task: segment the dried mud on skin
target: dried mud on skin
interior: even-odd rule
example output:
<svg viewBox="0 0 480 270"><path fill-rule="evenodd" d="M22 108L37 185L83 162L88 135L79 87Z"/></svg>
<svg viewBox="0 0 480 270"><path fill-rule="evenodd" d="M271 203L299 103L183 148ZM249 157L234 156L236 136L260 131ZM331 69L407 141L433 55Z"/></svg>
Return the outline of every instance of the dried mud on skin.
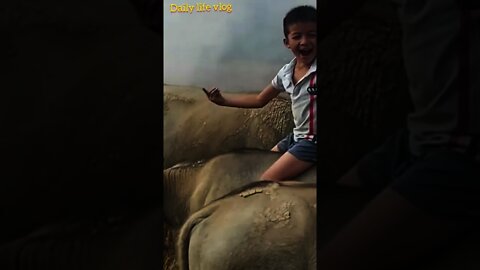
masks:
<svg viewBox="0 0 480 270"><path fill-rule="evenodd" d="M168 168L180 162L191 162L203 159L208 159L217 155L244 148L249 148L269 150L292 130L294 126L291 110L291 102L283 97L277 97L264 107L257 109L251 109L229 108L213 105L206 99L201 91L194 87L184 88L171 86L165 88L163 113L164 119L164 132L163 136L164 148L164 167Z"/></svg>
<svg viewBox="0 0 480 270"><path fill-rule="evenodd" d="M235 125L231 128L226 130L231 130L231 133L227 135L222 139L225 141L224 146L237 141L244 141L243 136L251 138L257 138L264 149L269 149L272 143L293 129L293 120L290 111L291 104L289 100L284 97L280 96L273 100L263 108L259 109L244 109L242 113L242 121L240 125L234 121ZM175 251L175 246L178 234L178 230L174 230L164 223L163 260L163 270L177 270ZM172 91L164 94L164 117L174 109L174 106L195 106L197 92L192 92L191 97L183 96ZM201 142L197 141L191 141L192 145L198 148ZM184 90L182 87L174 86L169 86L169 89ZM251 122L260 128L256 129L250 129ZM191 91L192 87L183 87ZM221 120L207 119L214 122ZM279 113L265 113L272 111ZM199 114L204 113L199 110ZM177 150L182 152L182 149Z"/></svg>

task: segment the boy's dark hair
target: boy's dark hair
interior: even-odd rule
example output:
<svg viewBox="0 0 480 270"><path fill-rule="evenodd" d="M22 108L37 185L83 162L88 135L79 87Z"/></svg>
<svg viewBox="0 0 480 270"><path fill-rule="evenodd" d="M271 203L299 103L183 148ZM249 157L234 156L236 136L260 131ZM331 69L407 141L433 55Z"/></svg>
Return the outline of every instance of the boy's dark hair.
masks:
<svg viewBox="0 0 480 270"><path fill-rule="evenodd" d="M317 14L316 10L317 9L312 6L304 5L303 6L299 6L292 9L287 13L283 20L283 28L284 34L286 39L289 31L287 28L293 24L301 22L312 22L316 23L317 18Z"/></svg>

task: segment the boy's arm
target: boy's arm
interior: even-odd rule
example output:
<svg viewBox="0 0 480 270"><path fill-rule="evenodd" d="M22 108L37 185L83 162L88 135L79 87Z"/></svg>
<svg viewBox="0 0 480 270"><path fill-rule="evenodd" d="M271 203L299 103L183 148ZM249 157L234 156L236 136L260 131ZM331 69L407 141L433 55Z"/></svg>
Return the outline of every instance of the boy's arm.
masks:
<svg viewBox="0 0 480 270"><path fill-rule="evenodd" d="M263 107L274 98L279 95L281 91L276 89L270 84L263 89L259 94L233 95L231 95L224 97L217 88L215 88L208 92L206 90L205 92L210 100L215 103L222 106L244 108L259 108Z"/></svg>

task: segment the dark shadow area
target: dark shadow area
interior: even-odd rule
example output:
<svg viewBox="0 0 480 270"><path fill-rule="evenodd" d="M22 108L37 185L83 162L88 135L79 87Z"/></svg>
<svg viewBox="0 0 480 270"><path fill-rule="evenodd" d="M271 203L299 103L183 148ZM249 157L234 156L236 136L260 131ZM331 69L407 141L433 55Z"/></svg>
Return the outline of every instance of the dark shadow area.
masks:
<svg viewBox="0 0 480 270"><path fill-rule="evenodd" d="M90 1L84 2L40 1L25 0L2 3L0 20L2 65L0 108L0 153L1 157L0 244L8 251L8 243L17 239L44 225L61 220L105 220L112 216L130 216L145 212L161 202L161 143L162 37L153 31L151 19L143 11L144 3L138 3L137 8L128 1ZM11 269L24 269L19 265L10 265ZM163 238L158 237L159 248ZM55 269L46 265L46 269ZM131 223L136 221L126 218Z"/></svg>
<svg viewBox="0 0 480 270"><path fill-rule="evenodd" d="M477 269L480 262L471 255L478 253L479 176L479 138L478 83L480 28L478 5L470 1L435 0L417 1L346 1L323 1L324 29L319 34L326 51L335 56L321 54L325 78L319 78L320 90L319 104L324 111L318 115L341 132L330 134L331 128L320 134L320 156L326 164L331 165L333 180L341 176L339 186L319 191L319 240L318 269ZM352 14L354 3L365 2L365 6ZM351 4L352 10L341 8ZM352 162L345 168L340 167Z"/></svg>
<svg viewBox="0 0 480 270"><path fill-rule="evenodd" d="M319 93L318 99L319 151L320 179L331 179L335 181L353 165L360 157L380 144L396 130L405 127L407 114L412 109L402 55L401 46L401 30L393 5L388 2L378 1L367 1L364 6L342 22L326 36L320 39L318 54L318 73L323 75L318 77ZM346 16L347 10L341 9L342 14L336 14L340 17ZM321 6L318 13L322 14ZM332 0L327 3L334 4Z"/></svg>

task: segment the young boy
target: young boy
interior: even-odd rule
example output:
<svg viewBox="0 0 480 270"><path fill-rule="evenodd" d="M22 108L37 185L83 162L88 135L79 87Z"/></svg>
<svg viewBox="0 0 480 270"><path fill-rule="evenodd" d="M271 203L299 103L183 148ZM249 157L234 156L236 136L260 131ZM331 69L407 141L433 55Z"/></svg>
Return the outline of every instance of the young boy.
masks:
<svg viewBox="0 0 480 270"><path fill-rule="evenodd" d="M281 69L269 85L256 95L245 95L233 97L223 97L218 88L214 88L209 91L204 90L210 100L218 105L243 108L261 108L285 90L290 96L292 101L292 110L295 126L292 133L278 143L270 150L284 153L274 164L263 173L260 180L268 180L277 181L290 179L305 171L316 162L316 51L317 45L316 8L309 6L299 6L289 11L283 20L284 40L284 45L291 50L295 58Z"/></svg>

